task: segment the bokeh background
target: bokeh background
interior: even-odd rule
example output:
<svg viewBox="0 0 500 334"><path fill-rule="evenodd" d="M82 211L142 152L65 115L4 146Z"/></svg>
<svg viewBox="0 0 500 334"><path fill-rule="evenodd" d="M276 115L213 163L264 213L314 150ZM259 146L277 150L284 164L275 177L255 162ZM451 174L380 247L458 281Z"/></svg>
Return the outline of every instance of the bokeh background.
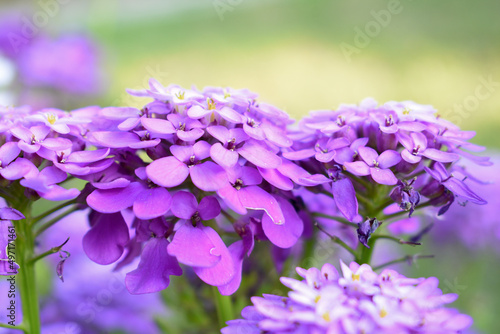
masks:
<svg viewBox="0 0 500 334"><path fill-rule="evenodd" d="M30 2L1 0L0 17L21 20L48 9L41 4L52 4L53 13L38 33L55 38L68 34L83 34L95 42L100 68L99 88L94 95L63 102L73 108L88 104L141 106L144 101L126 95L125 88L147 88L148 78L154 77L164 84L174 83L201 88L208 85L247 88L260 94L260 100L275 104L298 119L310 110L334 108L341 103L356 103L369 95L381 102L391 100L410 100L435 106L439 114L466 129L477 131L475 143L487 146L493 156L499 148L500 112L500 2L495 0L387 1L348 0L343 1L255 0L135 0L79 1L75 0ZM436 259L420 261L407 271L414 276L438 276L445 291L459 293L460 298L454 305L474 317L476 330L486 333L498 333L497 312L500 308L500 253L495 245L484 245L480 250L456 243L437 242L424 244L425 251L436 255ZM489 218L500 224L498 216L500 209L494 207ZM16 88L5 84L0 91L13 93ZM459 216L455 229L462 229ZM474 224L466 224L467 228L475 229ZM3 69L0 77L8 75Z"/></svg>

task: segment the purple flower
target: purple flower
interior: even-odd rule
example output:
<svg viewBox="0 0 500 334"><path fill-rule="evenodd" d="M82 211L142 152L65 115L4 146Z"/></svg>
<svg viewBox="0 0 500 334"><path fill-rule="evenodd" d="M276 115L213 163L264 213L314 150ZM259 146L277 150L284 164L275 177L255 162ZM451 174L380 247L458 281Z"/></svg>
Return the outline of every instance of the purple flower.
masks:
<svg viewBox="0 0 500 334"><path fill-rule="evenodd" d="M380 274L374 273L368 264L360 265L353 262L348 266L341 262L343 278L332 265L326 264L319 270L315 268L307 269L297 268L297 272L304 280L298 280L286 277L281 277L281 282L291 289L287 297L268 295L251 298L253 305L243 309L242 313L243 319L227 321L227 326L220 331L224 334L239 333L356 333L360 332L371 333L411 333L416 332L449 333L458 333L472 325L472 319L454 309L445 308L443 305L454 301L458 296L454 294L442 294L436 278L410 279L392 270L385 270Z"/></svg>
<svg viewBox="0 0 500 334"><path fill-rule="evenodd" d="M439 198L450 193L457 197L462 202L470 201L475 204L483 205L488 203L486 201L477 195L461 180L451 175L441 163L437 162L434 166L434 170L424 166L425 171L435 180L435 182L431 181L422 191L425 196L433 198ZM442 214L446 211L453 201L453 196L451 198L446 206L442 208L439 214Z"/></svg>
<svg viewBox="0 0 500 334"><path fill-rule="evenodd" d="M398 181L394 174L389 168L395 166L401 159L400 154L392 150L388 150L379 155L374 149L367 147L359 147L359 154L363 161L347 162L344 165L348 171L356 175L362 176L371 175L374 180L379 184L392 185L396 184Z"/></svg>
<svg viewBox="0 0 500 334"><path fill-rule="evenodd" d="M457 154L446 152L433 148L428 148L428 142L427 138L424 134L417 132L410 133L410 137L400 134L399 139L403 146L405 147L401 153L401 155L405 161L412 164L419 163L423 156L429 159L440 162L452 162L458 160L459 156Z"/></svg>
<svg viewBox="0 0 500 334"><path fill-rule="evenodd" d="M211 161L201 162L210 156L211 145L204 141L200 141L192 146L180 146L174 145L169 148L173 155L156 160L146 167L146 171L148 178L158 185L165 187L174 187L182 184L189 174L193 183L199 188L206 191L215 191L223 187L227 184L227 180L224 169Z"/></svg>
<svg viewBox="0 0 500 334"><path fill-rule="evenodd" d="M218 190L217 193L231 209L240 214L247 214L247 209L264 210L269 216L275 224L283 224L285 219L278 203L274 197L258 186L262 182L262 178L258 171L254 168L245 166L235 165L232 169L228 169L227 173L230 184Z"/></svg>

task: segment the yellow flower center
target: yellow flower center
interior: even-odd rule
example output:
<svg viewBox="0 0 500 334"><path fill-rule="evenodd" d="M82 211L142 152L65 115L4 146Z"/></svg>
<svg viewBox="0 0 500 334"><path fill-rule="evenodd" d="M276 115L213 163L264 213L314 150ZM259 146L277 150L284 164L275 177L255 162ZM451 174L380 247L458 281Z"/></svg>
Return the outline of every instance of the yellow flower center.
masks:
<svg viewBox="0 0 500 334"><path fill-rule="evenodd" d="M388 313L385 309L381 309L379 314L381 318L383 318L387 316Z"/></svg>
<svg viewBox="0 0 500 334"><path fill-rule="evenodd" d="M410 109L406 108L402 111L403 116L404 115L409 115L410 113Z"/></svg>
<svg viewBox="0 0 500 334"><path fill-rule="evenodd" d="M328 322L330 321L330 318L329 313L324 313L322 316L323 319Z"/></svg>
<svg viewBox="0 0 500 334"><path fill-rule="evenodd" d="M175 94L175 95L178 99L183 100L185 96L185 92L183 91L181 91Z"/></svg>
<svg viewBox="0 0 500 334"><path fill-rule="evenodd" d="M227 92L224 93L224 98L226 99L230 97L231 95Z"/></svg>
<svg viewBox="0 0 500 334"><path fill-rule="evenodd" d="M57 117L56 116L52 114L48 114L47 116L47 120L51 125L55 124L55 123L57 119Z"/></svg>
<svg viewBox="0 0 500 334"><path fill-rule="evenodd" d="M360 279L360 275L358 274L352 274L352 280L355 281L359 281Z"/></svg>
<svg viewBox="0 0 500 334"><path fill-rule="evenodd" d="M315 303L318 303L321 298L321 297L319 294L314 300Z"/></svg>
<svg viewBox="0 0 500 334"><path fill-rule="evenodd" d="M216 109L216 105L215 101L212 100L214 99L208 98L207 99L208 110L214 110Z"/></svg>

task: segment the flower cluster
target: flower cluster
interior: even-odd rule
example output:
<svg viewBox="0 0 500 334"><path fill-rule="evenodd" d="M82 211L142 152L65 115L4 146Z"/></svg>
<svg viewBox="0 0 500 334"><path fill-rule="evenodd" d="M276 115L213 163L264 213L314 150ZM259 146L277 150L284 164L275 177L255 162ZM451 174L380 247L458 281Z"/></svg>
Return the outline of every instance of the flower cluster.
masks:
<svg viewBox="0 0 500 334"><path fill-rule="evenodd" d="M489 164L488 158L477 157L463 150L482 150L466 141L475 135L435 116L435 109L410 102L378 104L372 100L365 100L358 106L341 106L338 110L314 112L293 130L287 114L272 105L256 102L257 95L249 91L209 87L200 91L172 85L165 87L152 78L149 89L129 92L133 96L153 99L141 109L129 107L89 107L68 112L56 109L45 109L35 112L26 107L0 109L0 174L6 190L1 194L11 206L41 198L57 201L65 200L92 208L89 218L91 227L83 239L83 247L90 260L103 265L115 263L121 268L140 256L138 267L126 275L126 286L131 293L140 294L162 290L169 285L171 275L182 275L181 264L189 267L205 283L218 287L221 294L232 294L240 285L244 257L251 254L256 240L269 240L274 246L284 249L292 247L302 235L311 236L312 221L317 219L328 232L345 237L353 249L357 241L351 237L356 233L362 245L370 247L371 237L385 219L384 209L396 203L402 214L426 206L439 206L442 215L458 197L459 202L487 203L467 186L463 179L451 173L457 168L455 162L462 156L484 165ZM60 185L68 176L86 181L84 190L66 189Z"/></svg>
<svg viewBox="0 0 500 334"><path fill-rule="evenodd" d="M435 277L410 279L392 270L386 269L380 274L375 273L370 266L353 262L348 266L341 262L342 276L331 264L325 264L321 270L315 268L307 269L297 268L297 272L304 280L298 280L286 277L281 277L281 282L292 290L287 297L268 295L252 298L253 305L243 309L242 314L244 319L227 321L228 327L221 329L223 334L240 333L392 333L457 333L472 325L472 319L454 309L446 308L442 305L455 301L458 296L454 294L443 294L438 287L438 281Z"/></svg>
<svg viewBox="0 0 500 334"><path fill-rule="evenodd" d="M198 277L208 284L217 286L223 294L232 294L240 285L242 264L245 254L251 254L255 237L266 239L281 248L291 247L303 233L303 222L288 199L298 174L308 174L304 170L279 156L282 149L293 145L285 131L285 126L290 122L287 115L275 107L255 100L256 95L248 91L207 87L202 91L174 86L164 87L155 80L150 80L150 89L143 91L129 91L132 95L153 98L141 109L122 107L110 107L99 110L99 116L106 128L92 128L86 136L87 142L113 155L116 163L101 171L84 177L89 181L87 203L96 212L91 218L92 227L83 240L86 253L94 261L101 264L109 264L118 260L126 248L128 254L119 265L126 263L140 254L141 261L137 269L126 276L127 288L133 293L147 293L167 288L170 276L183 273L178 263L191 267ZM240 238L227 247L218 233L221 229ZM127 222L121 213L128 209L132 214ZM130 235L129 227L133 226L135 233Z"/></svg>
<svg viewBox="0 0 500 334"><path fill-rule="evenodd" d="M341 215L350 222L358 222L358 238L366 247L369 238L379 224L372 225L373 219L383 217L383 210L395 202L400 210L409 212L409 217L418 206L440 206L439 215L444 214L456 198L460 203L469 202L477 204L487 204L484 200L472 191L463 179L452 174L461 156L480 165L490 165L489 158L476 156L467 151L480 151L485 148L467 142L474 136L474 132L461 130L453 124L439 117L433 107L409 102L390 102L380 105L371 99L366 99L359 105L342 105L336 110L315 111L299 122L298 128L291 131L290 136L295 143L283 153L284 157L295 162L312 175L298 178L297 183L317 193L329 194ZM363 216L368 216L371 220L360 223Z"/></svg>

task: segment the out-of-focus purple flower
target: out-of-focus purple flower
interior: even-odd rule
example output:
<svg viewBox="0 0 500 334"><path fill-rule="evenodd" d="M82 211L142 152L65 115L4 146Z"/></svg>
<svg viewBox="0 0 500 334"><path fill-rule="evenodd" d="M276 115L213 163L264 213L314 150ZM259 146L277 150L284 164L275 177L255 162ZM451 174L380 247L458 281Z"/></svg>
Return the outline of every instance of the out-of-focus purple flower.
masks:
<svg viewBox="0 0 500 334"><path fill-rule="evenodd" d="M220 331L224 334L239 333L361 333L413 333L417 332L434 333L458 333L472 325L472 318L453 309L442 306L457 299L457 294L443 294L438 287L438 280L434 277L414 279L408 278L392 270L385 270L380 274L374 273L369 265L360 265L354 262L348 266L341 262L342 277L332 265L326 264L319 270L315 268L307 269L297 268L297 273L305 280L301 281L283 276L280 281L292 290L287 297L268 295L251 298L253 305L243 309L242 314L243 319L227 321L227 326Z"/></svg>
<svg viewBox="0 0 500 334"><path fill-rule="evenodd" d="M84 94L94 93L100 89L99 82L98 64L96 49L89 39L79 36L67 36L54 40L50 40L46 38L40 38L36 40L19 55L19 64L21 76L24 83L30 86L43 86L52 87L62 91L73 93Z"/></svg>

